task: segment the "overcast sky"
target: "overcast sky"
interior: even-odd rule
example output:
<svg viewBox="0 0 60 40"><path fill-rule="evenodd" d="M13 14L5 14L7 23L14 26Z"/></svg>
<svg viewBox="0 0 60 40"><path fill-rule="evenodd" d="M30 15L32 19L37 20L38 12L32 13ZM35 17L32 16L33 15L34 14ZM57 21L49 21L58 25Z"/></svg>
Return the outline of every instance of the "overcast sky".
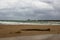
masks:
<svg viewBox="0 0 60 40"><path fill-rule="evenodd" d="M43 20L60 20L60 0L0 0L0 20L22 20L31 19L35 19L38 20L36 19Z"/></svg>

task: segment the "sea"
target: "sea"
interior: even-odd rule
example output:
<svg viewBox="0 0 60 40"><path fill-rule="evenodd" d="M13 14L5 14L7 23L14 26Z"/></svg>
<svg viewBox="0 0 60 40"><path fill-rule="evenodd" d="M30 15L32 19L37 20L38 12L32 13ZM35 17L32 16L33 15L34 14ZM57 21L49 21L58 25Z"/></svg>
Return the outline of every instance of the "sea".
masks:
<svg viewBox="0 0 60 40"><path fill-rule="evenodd" d="M0 24L11 25L60 25L60 22L22 22L10 21L0 21Z"/></svg>

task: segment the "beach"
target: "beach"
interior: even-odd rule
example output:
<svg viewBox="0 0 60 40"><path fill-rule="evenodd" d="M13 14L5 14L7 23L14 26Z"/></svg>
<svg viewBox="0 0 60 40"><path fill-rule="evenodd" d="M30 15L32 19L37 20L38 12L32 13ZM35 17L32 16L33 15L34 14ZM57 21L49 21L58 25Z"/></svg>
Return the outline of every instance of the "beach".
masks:
<svg viewBox="0 0 60 40"><path fill-rule="evenodd" d="M0 37L7 37L20 36L28 36L35 35L48 34L60 34L60 25L5 25L1 24L0 27ZM21 29L50 29L50 31L24 31Z"/></svg>
<svg viewBox="0 0 60 40"><path fill-rule="evenodd" d="M0 38L0 40L60 40L60 35L56 34L47 34L45 35L40 35L28 36L22 36L10 37L4 38Z"/></svg>
<svg viewBox="0 0 60 40"><path fill-rule="evenodd" d="M39 24L35 24L37 25L33 24L29 23L30 24L24 23L26 24L20 23L22 24L14 24L14 22L12 26L10 22L9 24L7 23L0 23L0 40L51 40L49 39L53 40L57 39L55 40L59 39L58 40L60 39L58 38L60 35L60 25L50 25L52 24L47 25L43 24L44 25ZM29 31L26 31L26 29L29 29ZM38 30L39 28L40 30ZM43 30L41 30L41 29L42 29ZM48 29L50 30L47 30ZM36 31L37 30L39 31Z"/></svg>

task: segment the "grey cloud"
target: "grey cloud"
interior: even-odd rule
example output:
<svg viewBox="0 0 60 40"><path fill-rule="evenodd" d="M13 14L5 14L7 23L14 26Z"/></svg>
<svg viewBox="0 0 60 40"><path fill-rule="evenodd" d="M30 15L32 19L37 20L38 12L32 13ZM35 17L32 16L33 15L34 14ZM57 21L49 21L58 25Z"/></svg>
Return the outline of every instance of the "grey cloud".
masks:
<svg viewBox="0 0 60 40"><path fill-rule="evenodd" d="M23 20L28 19L39 19L43 20L41 19L45 20L48 19L46 20L51 19L58 19L56 20L60 19L60 13L59 15L60 11L60 7L58 6L59 4L57 1L47 0L38 0L36 1L40 1L44 3L48 4L49 7L49 5L54 8L51 9L47 8L49 9L45 8L47 9L42 8L44 9L39 9L42 7L36 8L34 8L34 5L32 8L32 1L28 2L30 0L25 0L27 1L23 1L21 5L20 1L16 3L13 7L0 9L0 20L3 19L4 20L8 19L9 20L17 20L21 19L19 20L25 19ZM34 3L34 0L33 1ZM25 3L24 4L24 2L25 2ZM56 2L56 3L55 4L55 2ZM58 4L58 5L57 5L57 4Z"/></svg>

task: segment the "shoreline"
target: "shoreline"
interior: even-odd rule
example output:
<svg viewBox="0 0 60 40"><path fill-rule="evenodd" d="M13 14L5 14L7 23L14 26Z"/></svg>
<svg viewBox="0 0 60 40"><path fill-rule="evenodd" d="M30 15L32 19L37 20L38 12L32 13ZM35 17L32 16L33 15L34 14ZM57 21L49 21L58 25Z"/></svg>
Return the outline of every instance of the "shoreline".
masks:
<svg viewBox="0 0 60 40"><path fill-rule="evenodd" d="M39 23L27 22L0 22L0 24L5 25L60 25L60 24L54 23Z"/></svg>

